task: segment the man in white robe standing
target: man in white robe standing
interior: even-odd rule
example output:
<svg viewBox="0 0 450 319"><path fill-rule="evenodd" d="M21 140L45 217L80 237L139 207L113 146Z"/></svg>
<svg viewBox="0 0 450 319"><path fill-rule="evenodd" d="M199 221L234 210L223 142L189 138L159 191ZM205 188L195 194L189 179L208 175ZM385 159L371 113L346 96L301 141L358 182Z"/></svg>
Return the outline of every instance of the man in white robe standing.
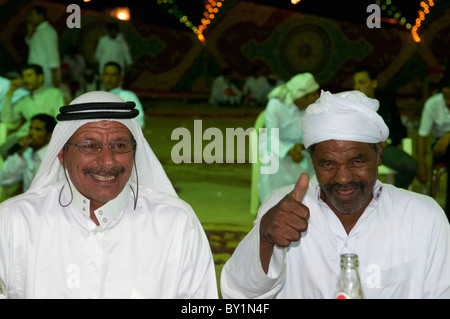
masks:
<svg viewBox="0 0 450 319"><path fill-rule="evenodd" d="M222 295L226 298L334 298L340 269L340 254L353 253L359 255L359 272L365 298L450 298L450 227L442 208L430 197L405 190L377 181L377 170L382 158L382 142L388 138L389 131L383 120L376 112L379 106L378 102L357 91L334 94L323 92L318 100L307 108L302 125L304 144L311 154L316 176L310 180L306 173L301 174L296 184L279 189L260 207L254 227L238 246L223 268L221 279Z"/></svg>
<svg viewBox="0 0 450 319"><path fill-rule="evenodd" d="M60 65L59 44L58 35L56 31L47 19L46 11L43 7L35 6L32 9L29 15L27 24L28 32L27 36L25 40L29 47L28 58L28 64L38 64L43 68L44 76L44 87L52 87L59 88L61 83L60 74Z"/></svg>
<svg viewBox="0 0 450 319"><path fill-rule="evenodd" d="M146 141L136 119L137 113L133 102L126 102L110 92L89 92L75 99L71 104L60 109L59 120L39 170L29 190L25 193L2 203L0 207L0 274L11 298L214 298L218 297L214 264L209 243L198 219L190 206L178 198L160 163Z"/></svg>
<svg viewBox="0 0 450 319"><path fill-rule="evenodd" d="M113 61L119 64L121 67L123 73L125 75L127 68L133 63L128 44L122 32L120 32L118 24L114 23L107 23L107 34L100 38L96 47L95 54L95 60L98 65L98 71L100 75L103 71L104 65L108 62Z"/></svg>

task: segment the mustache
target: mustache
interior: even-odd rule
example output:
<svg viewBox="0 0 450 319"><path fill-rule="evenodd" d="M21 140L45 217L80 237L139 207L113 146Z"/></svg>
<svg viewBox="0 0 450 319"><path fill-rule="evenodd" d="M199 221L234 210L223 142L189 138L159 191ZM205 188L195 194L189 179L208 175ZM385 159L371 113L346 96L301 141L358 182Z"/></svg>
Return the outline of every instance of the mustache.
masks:
<svg viewBox="0 0 450 319"><path fill-rule="evenodd" d="M342 185L337 183L335 184L326 184L325 186L328 191L343 191L355 189L361 188L359 189L364 189L366 185L364 182L349 182L348 184Z"/></svg>
<svg viewBox="0 0 450 319"><path fill-rule="evenodd" d="M124 173L126 168L122 167L105 168L103 167L99 168L95 168L87 167L83 169L82 172L84 175L89 174L101 175L104 176L104 175L109 176L115 176L121 173Z"/></svg>

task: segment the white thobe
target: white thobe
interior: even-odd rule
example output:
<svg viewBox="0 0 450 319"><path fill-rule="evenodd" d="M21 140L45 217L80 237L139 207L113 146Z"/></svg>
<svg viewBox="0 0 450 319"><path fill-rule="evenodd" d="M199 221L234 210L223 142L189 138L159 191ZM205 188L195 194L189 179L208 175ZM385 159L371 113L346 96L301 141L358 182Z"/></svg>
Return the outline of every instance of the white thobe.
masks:
<svg viewBox="0 0 450 319"><path fill-rule="evenodd" d="M240 102L241 98L241 93L237 87L229 80L222 76L218 76L213 80L209 102L214 105L229 104L236 105Z"/></svg>
<svg viewBox="0 0 450 319"><path fill-rule="evenodd" d="M36 27L35 31L30 39L26 41L29 45L28 64L38 64L43 68L44 76L44 87L53 87L52 74L51 69L60 69L60 63L58 34L48 21L44 21Z"/></svg>
<svg viewBox="0 0 450 319"><path fill-rule="evenodd" d="M431 197L411 192L377 181L374 191L374 198L348 235L338 218L320 198L320 190L316 177L311 180L303 202L309 208L310 214L307 231L303 232L300 241L291 243L288 248L280 248L276 246L270 262L268 276L262 269L259 254L259 236L260 217L293 189L293 185L277 190L260 209L254 227L238 246L234 253L224 266L221 279L222 295L226 298L334 298L340 267L340 255L344 253L356 253L359 257L359 270L365 298L450 298L450 226L442 209Z"/></svg>
<svg viewBox="0 0 450 319"><path fill-rule="evenodd" d="M138 97L134 92L117 87L109 91L109 92L114 94L122 98L126 102L130 101L135 102L135 107L138 111L139 109L139 114L136 118L139 124L142 129L145 127L145 115L143 107Z"/></svg>
<svg viewBox="0 0 450 319"><path fill-rule="evenodd" d="M256 76L251 76L246 79L242 91L242 93L244 96L248 94L250 98L252 98L257 104L266 102L267 95L272 88L269 83L266 77L262 76L254 77Z"/></svg>
<svg viewBox="0 0 450 319"><path fill-rule="evenodd" d="M136 210L132 209L134 204L132 187L135 193L136 185L127 185L118 196L95 211L99 227L89 217L89 200L83 196L72 186L73 199L67 207L60 206L69 204L71 197L67 182L60 182L45 189L26 193L3 203L0 207L0 275L7 285L10 298L201 298L217 298L217 287L213 259L207 239L199 221L189 205L179 199L148 188L140 188ZM60 201L60 190L64 186Z"/></svg>
<svg viewBox="0 0 450 319"><path fill-rule="evenodd" d="M315 174L309 152L306 150L302 150L303 159L300 163L296 163L288 153L297 143L303 144L301 125L305 110L299 110L295 104L287 106L278 99L272 97L269 101L265 110L265 126L269 135L260 135L259 144L260 158L262 158L267 154L271 154L271 157L279 160L279 164L278 171L273 174L266 174L260 173L258 184L260 203L264 202L274 190L287 185L295 184L302 172L306 172L311 176ZM270 131L273 128L278 128L279 132L278 149L276 143L272 143ZM267 164L261 163L262 166L269 165L274 165L271 163Z"/></svg>
<svg viewBox="0 0 450 319"><path fill-rule="evenodd" d="M7 157L0 172L0 186L9 186L19 182L23 182L23 190L26 191L29 187L35 175L44 156L48 146L48 144L37 151L30 147L25 150L21 156L17 153Z"/></svg>
<svg viewBox="0 0 450 319"><path fill-rule="evenodd" d="M99 64L99 74L102 74L103 72L104 65L109 62L115 62L119 64L122 69L122 73L124 73L126 67L132 64L132 60L128 45L122 33L119 33L114 40L109 35L105 35L100 38L96 48L95 55L95 59Z"/></svg>
<svg viewBox="0 0 450 319"><path fill-rule="evenodd" d="M426 102L423 109L421 119L418 135L426 137L433 133L434 138L440 138L448 132L450 132L450 112L449 108L446 104L443 93L438 93L429 98Z"/></svg>

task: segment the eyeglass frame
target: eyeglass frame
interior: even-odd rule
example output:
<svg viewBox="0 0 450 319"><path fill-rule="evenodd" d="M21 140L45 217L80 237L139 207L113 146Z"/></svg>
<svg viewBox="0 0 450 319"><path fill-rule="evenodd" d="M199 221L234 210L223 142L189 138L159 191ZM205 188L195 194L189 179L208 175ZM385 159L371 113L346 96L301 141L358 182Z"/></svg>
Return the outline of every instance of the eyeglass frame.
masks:
<svg viewBox="0 0 450 319"><path fill-rule="evenodd" d="M104 143L96 140L84 140L85 143L89 141L94 142L98 142L101 147L96 149L98 150L97 151L93 153L85 152L81 151L80 147L82 146L81 143L74 143L70 141L69 141L65 144L68 145L76 146L79 152L84 154L95 155L99 154L102 150L104 145L107 145L113 154L126 154L136 149L136 145L137 145L136 141L132 140L122 141L123 140L112 141L108 143ZM116 152L112 147L110 143L119 142L120 142L127 143L132 145L132 148L128 151L121 153Z"/></svg>

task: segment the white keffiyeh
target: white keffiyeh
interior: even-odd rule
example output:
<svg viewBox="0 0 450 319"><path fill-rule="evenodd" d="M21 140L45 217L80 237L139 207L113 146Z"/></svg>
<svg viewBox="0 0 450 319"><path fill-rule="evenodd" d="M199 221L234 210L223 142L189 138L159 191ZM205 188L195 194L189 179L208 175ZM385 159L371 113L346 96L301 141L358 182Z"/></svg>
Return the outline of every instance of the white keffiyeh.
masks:
<svg viewBox="0 0 450 319"><path fill-rule="evenodd" d="M177 196L175 191L162 166L147 142L139 125L136 119L111 119L111 121L116 121L122 123L129 129L137 143L135 158L136 168L139 180L139 185L160 191L173 196ZM58 159L58 155L66 143L79 127L91 122L102 121L106 119L88 119L86 120L74 120L58 122L55 128L45 156L33 181L28 192L38 191L61 180L65 179L63 167ZM93 91L82 95L71 102L70 105L80 104L94 102L126 102L119 97L109 92L97 91ZM135 172L131 174L129 182L137 184L137 177Z"/></svg>
<svg viewBox="0 0 450 319"><path fill-rule="evenodd" d="M341 140L371 143L377 143L385 141L388 137L389 133L389 129L382 118L377 112L379 105L378 100L369 98L360 91L351 91L334 94L323 90L319 99L308 107L302 120L303 139L306 148L317 143L328 140Z"/></svg>

